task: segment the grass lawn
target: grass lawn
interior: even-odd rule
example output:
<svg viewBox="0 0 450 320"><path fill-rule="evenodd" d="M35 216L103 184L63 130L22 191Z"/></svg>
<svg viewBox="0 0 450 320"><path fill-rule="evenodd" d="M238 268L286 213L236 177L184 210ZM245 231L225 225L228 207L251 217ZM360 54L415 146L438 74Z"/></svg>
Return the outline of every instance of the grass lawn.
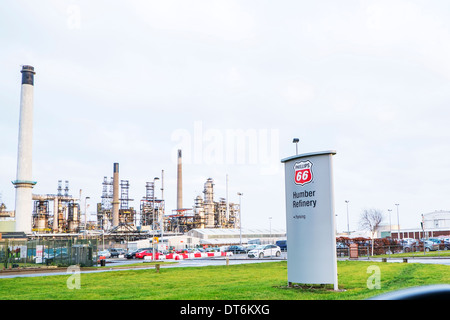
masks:
<svg viewBox="0 0 450 320"><path fill-rule="evenodd" d="M27 300L40 299L61 300L100 300L139 300L143 299L160 300L288 300L296 299L309 300L365 299L385 292L418 285L445 283L450 285L450 266L412 263L387 263L367 261L338 261L339 288L346 291L335 292L326 288L287 288L287 263L284 261L264 263L199 267L173 268L161 268L159 274L153 269L142 270L142 269L96 273L80 274L81 289L68 289L67 284L70 274L40 277L0 279L0 292L2 300L20 299ZM381 289L367 289L367 279L373 274L367 272L369 266L378 266L380 271Z"/></svg>
<svg viewBox="0 0 450 320"><path fill-rule="evenodd" d="M445 257L450 258L450 250L442 250L438 251L423 252L416 252L400 253L379 255L373 256L376 257L396 258L411 257L415 258L432 257Z"/></svg>

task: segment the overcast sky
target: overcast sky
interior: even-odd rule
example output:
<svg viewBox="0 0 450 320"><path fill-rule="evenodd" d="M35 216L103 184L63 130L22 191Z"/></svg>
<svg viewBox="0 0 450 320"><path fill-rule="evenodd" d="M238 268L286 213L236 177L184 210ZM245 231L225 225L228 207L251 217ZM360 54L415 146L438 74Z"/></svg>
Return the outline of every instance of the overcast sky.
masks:
<svg viewBox="0 0 450 320"><path fill-rule="evenodd" d="M284 172L281 159L295 154L294 136L300 138L299 153L333 150L335 202L338 231L347 230L346 200L349 200L350 230L357 230L361 211L366 208L381 209L389 222L388 209L392 209L392 223L397 224L395 203L399 203L400 225L406 228L420 227L420 214L450 209L450 31L450 3L446 1L349 1L214 1L169 1L30 1L4 0L0 14L0 107L0 189L2 200L10 210L14 209L17 146L20 95L21 65L28 64L35 67L33 147L33 180L37 181L33 194L57 193L58 180L70 180L70 194L88 196L93 218L101 196L103 176L112 177L114 161L120 164L120 178L130 182L131 207L139 208L139 201L145 194L145 183L165 171L164 190L167 214L176 208L176 149L183 148L183 206L189 209L209 176L215 180L215 198L225 197L225 181L228 173L230 202L239 202L237 192L242 192L242 227L269 227L269 216L273 227L285 228ZM249 138L243 149L235 138Z"/></svg>

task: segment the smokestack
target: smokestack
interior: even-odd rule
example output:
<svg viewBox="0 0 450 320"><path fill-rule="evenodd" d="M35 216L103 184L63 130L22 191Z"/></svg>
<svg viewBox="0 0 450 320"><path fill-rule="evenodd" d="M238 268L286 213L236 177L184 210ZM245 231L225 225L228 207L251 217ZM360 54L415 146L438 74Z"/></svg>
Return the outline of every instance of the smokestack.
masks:
<svg viewBox="0 0 450 320"><path fill-rule="evenodd" d="M180 148L178 151L178 156L177 175L177 210L181 210L183 208L182 201L182 152Z"/></svg>
<svg viewBox="0 0 450 320"><path fill-rule="evenodd" d="M16 189L15 217L16 221L15 226L15 231L30 234L32 227L32 189L36 182L32 181L32 139L33 105L34 77L35 72L33 66L24 65L21 70L22 76L21 89L18 146L17 169L16 181L12 181Z"/></svg>
<svg viewBox="0 0 450 320"><path fill-rule="evenodd" d="M119 225L119 165L118 163L114 163L113 170L113 193L112 210L112 214L113 222L112 220L113 227L115 227Z"/></svg>

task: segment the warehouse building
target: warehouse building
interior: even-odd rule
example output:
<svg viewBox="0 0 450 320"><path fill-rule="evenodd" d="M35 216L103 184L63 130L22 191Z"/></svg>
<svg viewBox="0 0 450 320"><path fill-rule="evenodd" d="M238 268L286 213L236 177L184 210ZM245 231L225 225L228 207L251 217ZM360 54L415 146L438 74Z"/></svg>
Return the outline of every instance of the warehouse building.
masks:
<svg viewBox="0 0 450 320"><path fill-rule="evenodd" d="M422 215L422 222L418 224L417 228L410 229L400 228L400 239L407 238L413 238L417 239L433 237L450 237L450 211L438 210L433 212L427 213ZM398 239L398 226L392 226L392 239Z"/></svg>
<svg viewBox="0 0 450 320"><path fill-rule="evenodd" d="M261 244L270 243L274 243L278 240L286 239L286 230L274 228L269 229L259 228L251 228L235 229L227 229L205 228L203 229L192 229L186 234L189 236L200 239L200 244L208 246L216 246L238 244L242 243L243 244L257 243Z"/></svg>

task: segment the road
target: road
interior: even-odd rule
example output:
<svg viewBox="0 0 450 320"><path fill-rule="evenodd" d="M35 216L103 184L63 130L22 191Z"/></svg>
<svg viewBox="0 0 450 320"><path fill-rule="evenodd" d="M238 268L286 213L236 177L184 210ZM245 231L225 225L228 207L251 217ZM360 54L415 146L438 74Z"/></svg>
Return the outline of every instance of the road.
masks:
<svg viewBox="0 0 450 320"><path fill-rule="evenodd" d="M181 260L177 260L175 264L169 264L161 266L163 268L190 267L196 267L220 265L227 265L227 259L223 257L219 258L202 258ZM80 273L112 272L117 271L130 270L134 267L127 269L122 268L130 264L135 264L143 261L139 259L112 258L107 260L106 268L100 268L97 270L90 270L80 271ZM245 254L237 254L229 257L228 262L229 265L243 264L248 263L263 263L286 260L288 255L284 252L283 252L280 258L249 259ZM0 279L6 278L25 277L50 276L53 275L65 275L70 274L66 271L53 271L55 272L23 273L19 272L12 274L0 274ZM436 257L422 258L417 257L413 258L408 258L408 263L441 264L450 265L450 258ZM365 258L361 257L358 261L381 262L382 258ZM385 262L392 263L403 263L403 258L388 258ZM153 265L146 268L138 268L141 269L154 269ZM338 260L348 260L348 258L338 258ZM115 267L123 267L121 268L113 268Z"/></svg>
<svg viewBox="0 0 450 320"><path fill-rule="evenodd" d="M176 260L177 263L164 265L160 267L164 268L187 267L197 267L219 265L227 265L227 260L224 256L219 258L201 258L180 260ZM79 272L82 273L110 272L137 269L132 267L128 269L123 269L128 265L143 262L143 260L139 259L109 258L111 259L106 259L106 268L100 268L97 270L84 270ZM286 259L286 253L283 253L281 257L277 258L251 259L242 253L242 255L238 254L228 258L228 265L232 265L248 263L258 263L279 261ZM39 272L30 273L16 272L9 274L0 275L0 279L5 278L28 277L59 275L66 275L70 273L63 271L50 271L48 272ZM139 268L139 270L146 269L154 269L153 264L147 268ZM121 268L115 268L113 267L123 267ZM165 261L171 261L170 259Z"/></svg>

